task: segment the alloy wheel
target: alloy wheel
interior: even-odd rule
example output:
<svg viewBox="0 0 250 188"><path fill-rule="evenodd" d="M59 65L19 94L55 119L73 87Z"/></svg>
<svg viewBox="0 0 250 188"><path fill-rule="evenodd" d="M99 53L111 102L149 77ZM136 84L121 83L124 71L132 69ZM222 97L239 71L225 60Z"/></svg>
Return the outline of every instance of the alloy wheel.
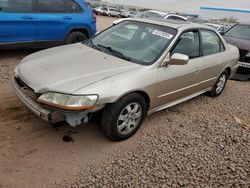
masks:
<svg viewBox="0 0 250 188"><path fill-rule="evenodd" d="M123 109L118 118L117 123L117 131L122 135L126 135L130 134L133 130L135 130L141 120L142 116L142 108L140 104L138 103L130 103Z"/></svg>
<svg viewBox="0 0 250 188"><path fill-rule="evenodd" d="M221 93L225 86L227 78L226 74L222 74L224 75L220 75L222 76L220 77L218 82L216 86L216 92L217 94Z"/></svg>

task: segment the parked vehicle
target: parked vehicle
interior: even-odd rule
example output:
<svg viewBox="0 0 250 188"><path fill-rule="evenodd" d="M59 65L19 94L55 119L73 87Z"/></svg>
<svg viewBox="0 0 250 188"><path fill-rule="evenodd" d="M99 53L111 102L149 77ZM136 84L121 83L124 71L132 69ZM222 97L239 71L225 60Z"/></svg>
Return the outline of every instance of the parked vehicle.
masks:
<svg viewBox="0 0 250 188"><path fill-rule="evenodd" d="M94 8L94 11L93 12L97 15L107 15L108 9L104 7L98 7Z"/></svg>
<svg viewBox="0 0 250 188"><path fill-rule="evenodd" d="M23 59L16 69L13 84L18 97L36 114L41 118L51 122L66 121L73 127L89 121L92 113L102 110L101 126L105 134L112 140L123 140L129 138L138 130L146 116L161 110L185 101L206 92L215 98L222 93L228 79L233 75L238 67L239 52L237 48L226 43L222 37L212 28L202 25L185 23L174 21L163 21L139 19L127 19L100 33L91 40L76 44L58 47L35 53Z"/></svg>
<svg viewBox="0 0 250 188"><path fill-rule="evenodd" d="M121 15L122 18L132 18L136 16L136 13L132 11L122 11L120 15Z"/></svg>
<svg viewBox="0 0 250 188"><path fill-rule="evenodd" d="M189 20L185 17L180 15L174 14L170 14L166 15L164 19L169 19L182 21L186 21Z"/></svg>
<svg viewBox="0 0 250 188"><path fill-rule="evenodd" d="M82 41L95 35L96 31L96 19L92 12L85 4L82 0L70 0L66 1L62 0L53 1L49 0L6 0L0 2L0 49L15 48L27 47L30 48L38 48L63 44L69 44Z"/></svg>
<svg viewBox="0 0 250 188"><path fill-rule="evenodd" d="M115 8L106 8L108 9L106 15L112 17L120 17L120 12Z"/></svg>
<svg viewBox="0 0 250 188"><path fill-rule="evenodd" d="M238 24L234 26L230 29L224 34L224 38L228 43L236 46L239 48L240 54L239 67L238 71L244 73L250 74L250 23L241 23L243 24Z"/></svg>
<svg viewBox="0 0 250 188"><path fill-rule="evenodd" d="M146 18L161 19L169 19L183 21L187 21L187 18L186 17L175 14L162 12L153 10L148 10L150 11L147 11L140 13L135 17L140 18Z"/></svg>
<svg viewBox="0 0 250 188"><path fill-rule="evenodd" d="M226 26L217 24L209 23L204 23L208 26L210 26L216 29L220 34L224 35L229 28Z"/></svg>

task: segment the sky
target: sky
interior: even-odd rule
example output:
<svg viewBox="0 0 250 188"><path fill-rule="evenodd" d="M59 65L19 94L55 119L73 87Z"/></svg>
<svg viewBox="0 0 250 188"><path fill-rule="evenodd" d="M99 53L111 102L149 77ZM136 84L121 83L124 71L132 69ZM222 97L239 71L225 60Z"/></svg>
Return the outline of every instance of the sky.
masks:
<svg viewBox="0 0 250 188"><path fill-rule="evenodd" d="M107 2L120 4L131 5L146 7L152 9L157 9L167 11L172 11L190 13L199 13L199 8L202 6L220 8L226 8L237 9L250 10L250 0L106 0Z"/></svg>

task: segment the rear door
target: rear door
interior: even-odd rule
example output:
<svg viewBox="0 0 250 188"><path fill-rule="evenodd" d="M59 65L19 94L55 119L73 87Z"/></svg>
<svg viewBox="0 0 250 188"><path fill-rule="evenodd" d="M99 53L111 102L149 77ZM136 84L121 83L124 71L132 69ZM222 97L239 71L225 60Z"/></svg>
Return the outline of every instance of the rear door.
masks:
<svg viewBox="0 0 250 188"><path fill-rule="evenodd" d="M33 5L32 0L1 0L0 3L0 44L3 43L19 43L34 42L35 40L35 31L36 19L36 15L33 11Z"/></svg>
<svg viewBox="0 0 250 188"><path fill-rule="evenodd" d="M37 41L39 42L54 41L64 41L66 32L70 26L72 19L72 18L67 12L67 8L66 4L64 0L36 0L37 22Z"/></svg>
<svg viewBox="0 0 250 188"><path fill-rule="evenodd" d="M223 68L226 63L225 54L225 48L220 38L214 31L210 30L202 29L200 32L201 38L202 60L198 65L198 79L200 83L200 89L206 89L210 87L214 84Z"/></svg>

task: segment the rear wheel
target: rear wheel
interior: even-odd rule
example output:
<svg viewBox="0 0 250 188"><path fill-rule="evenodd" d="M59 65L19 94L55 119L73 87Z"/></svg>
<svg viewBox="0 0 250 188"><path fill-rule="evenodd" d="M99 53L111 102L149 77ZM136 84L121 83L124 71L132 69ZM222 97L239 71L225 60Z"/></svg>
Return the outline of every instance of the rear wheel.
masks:
<svg viewBox="0 0 250 188"><path fill-rule="evenodd" d="M87 37L85 36L86 35L80 32L73 32L69 34L66 40L66 44L71 44L81 42L87 39Z"/></svg>
<svg viewBox="0 0 250 188"><path fill-rule="evenodd" d="M108 105L104 110L102 115L101 126L102 129L106 136L110 139L114 141L119 141L124 140L130 137L136 133L136 132L140 127L146 115L146 103L143 97L135 92L124 97L117 102L113 104Z"/></svg>
<svg viewBox="0 0 250 188"><path fill-rule="evenodd" d="M212 89L209 93L210 96L212 97L216 97L220 95L223 91L227 82L228 78L228 72L225 70L219 77Z"/></svg>

